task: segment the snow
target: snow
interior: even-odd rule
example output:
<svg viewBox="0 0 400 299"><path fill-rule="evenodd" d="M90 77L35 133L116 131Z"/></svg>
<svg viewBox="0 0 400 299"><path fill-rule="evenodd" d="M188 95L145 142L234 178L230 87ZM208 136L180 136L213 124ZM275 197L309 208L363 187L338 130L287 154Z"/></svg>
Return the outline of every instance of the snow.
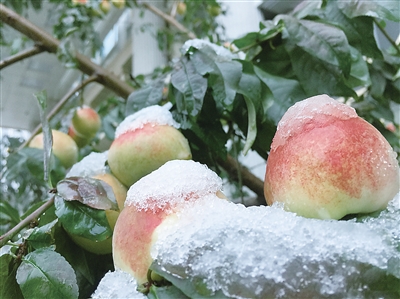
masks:
<svg viewBox="0 0 400 299"><path fill-rule="evenodd" d="M106 165L108 155L108 151L104 151L106 152L100 153L92 152L77 163L72 166L70 170L65 177L90 177L102 174L109 172L108 168Z"/></svg>
<svg viewBox="0 0 400 299"><path fill-rule="evenodd" d="M124 298L135 299L145 299L148 297L141 293L136 290L137 284L135 280L131 275L127 273L122 271L117 270L113 272L109 272L103 277L94 293L91 298L94 299L120 299Z"/></svg>
<svg viewBox="0 0 400 299"><path fill-rule="evenodd" d="M125 205L133 205L140 210L154 210L167 207L172 207L209 194L214 194L222 189L222 181L220 177L206 166L198 162L191 160L173 160L167 162L155 171L144 177L130 187L127 194Z"/></svg>
<svg viewBox="0 0 400 299"><path fill-rule="evenodd" d="M191 47L201 50L202 49L206 49L208 48L214 51L217 56L218 57L215 57L219 62L224 61L230 61L233 59L237 59L238 55L235 54L226 48L214 44L208 41L199 39L194 39L184 42L186 43L182 46L181 51L183 55L187 53Z"/></svg>
<svg viewBox="0 0 400 299"><path fill-rule="evenodd" d="M163 106L153 105L142 109L137 112L126 117L118 126L115 133L115 139L127 132L132 131L141 128L146 124L168 125L179 129L179 124L174 120L172 115L168 108Z"/></svg>
<svg viewBox="0 0 400 299"><path fill-rule="evenodd" d="M346 220L330 220L310 219L285 211L281 205L247 207L220 198L215 194L221 189L222 183L220 178L206 166L194 161L176 160L167 163L133 185L128 192L127 204L144 210L168 209L172 206L180 206L174 212L173 221L168 221L159 226L154 233L154 241L150 253L154 261L152 268L170 280L190 297L197 293L234 298L308 298L396 298L400 289L393 290L400 281L400 232L399 228L400 210L400 192L390 203L386 210L374 216L367 216ZM134 280L119 279L111 280L110 289L102 282L97 291L107 289L109 298L117 298L116 291L137 288Z"/></svg>
<svg viewBox="0 0 400 299"><path fill-rule="evenodd" d="M158 233L159 237L152 250L152 255L158 267L178 279L185 280L190 279L193 289L205 287L212 293L222 291L227 297L238 298L374 298L378 295L369 287L372 283L386 278L388 272L400 279L400 270L394 270L400 262L400 254L398 250L400 243L399 221L400 217L400 203L398 194L386 210L377 218L368 217L360 223L353 220L344 221L307 219L285 211L280 207L253 207L249 208L210 196L203 201L198 201L178 214L179 219L168 227L164 227ZM380 295L390 297L390 293Z"/></svg>
<svg viewBox="0 0 400 299"><path fill-rule="evenodd" d="M335 100L324 94L316 96L297 102L287 110L278 124L277 130L271 148L273 150L280 146L285 144L287 139L298 134L307 129L307 125L312 126L324 126L326 122L338 119L344 120L358 117L358 116L354 108ZM316 120L316 118L321 116L328 116L331 118L327 118Z"/></svg>

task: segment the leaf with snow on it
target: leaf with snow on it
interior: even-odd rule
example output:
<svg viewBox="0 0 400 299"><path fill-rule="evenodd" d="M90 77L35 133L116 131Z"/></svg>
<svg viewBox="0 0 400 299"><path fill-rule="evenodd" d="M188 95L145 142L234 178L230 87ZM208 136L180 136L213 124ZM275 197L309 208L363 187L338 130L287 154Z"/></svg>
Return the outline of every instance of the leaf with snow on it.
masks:
<svg viewBox="0 0 400 299"><path fill-rule="evenodd" d="M118 210L118 208L115 197L114 193L111 186L101 180L96 179L87 177L70 177L60 181L57 185L57 189L58 195L67 201L72 201L76 200L90 207L101 210Z"/></svg>

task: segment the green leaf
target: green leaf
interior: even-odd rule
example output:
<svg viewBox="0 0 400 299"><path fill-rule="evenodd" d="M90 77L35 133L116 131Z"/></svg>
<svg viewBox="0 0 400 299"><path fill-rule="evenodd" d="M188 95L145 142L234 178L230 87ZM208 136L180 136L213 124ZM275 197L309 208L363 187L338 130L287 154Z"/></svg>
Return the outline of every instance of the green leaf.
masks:
<svg viewBox="0 0 400 299"><path fill-rule="evenodd" d="M190 299L183 292L176 287L172 285L169 286L157 287L153 285L150 288L149 294L147 296L148 299Z"/></svg>
<svg viewBox="0 0 400 299"><path fill-rule="evenodd" d="M193 62L184 57L177 65L175 71L172 73L171 80L172 85L184 96L180 101L176 103L179 112L187 114L187 115L196 116L202 108L204 96L207 89L207 79L200 75L196 70L194 66Z"/></svg>
<svg viewBox="0 0 400 299"><path fill-rule="evenodd" d="M260 32L251 32L247 34L243 37L235 40L233 42L240 50L244 50L256 45L260 44L263 42L273 38L283 31L284 25L281 19L276 24L274 21L268 20L260 24Z"/></svg>
<svg viewBox="0 0 400 299"><path fill-rule="evenodd" d="M56 195L55 202L56 214L58 217L65 230L72 234L78 235L93 241L102 241L112 236L112 230L108 222L105 211L91 208L77 201L65 201L60 197Z"/></svg>
<svg viewBox="0 0 400 299"><path fill-rule="evenodd" d="M371 85L371 80L367 62L365 60L360 52L356 49L352 47L351 48L352 66L349 78L346 81L348 85L354 88L361 86L367 86Z"/></svg>
<svg viewBox="0 0 400 299"><path fill-rule="evenodd" d="M159 265L155 262L153 262L150 269L163 277L170 282L183 293L188 297L194 299L204 299L208 298L219 299L225 299L229 298L225 296L221 290L214 292L207 288L202 281L196 281L196 279L192 279L182 278L175 274L169 272L165 270Z"/></svg>
<svg viewBox="0 0 400 299"><path fill-rule="evenodd" d="M52 149L53 141L51 129L48 124L46 111L47 107L47 94L46 90L44 90L34 95L39 103L41 123L42 125L43 141L44 157L43 161L44 169L44 181L48 182L50 187L52 186L50 175L50 168L51 170L50 161L52 153Z"/></svg>
<svg viewBox="0 0 400 299"><path fill-rule="evenodd" d="M287 79L279 76L272 75L258 67L254 67L255 72L260 79L268 86L272 93L274 98L270 105L268 105L265 112L273 122L277 125L280 120L289 107L293 105L297 101L305 99L306 95L299 82L295 80L291 79Z"/></svg>
<svg viewBox="0 0 400 299"><path fill-rule="evenodd" d="M273 75L279 76L285 78L292 78L295 76L293 71L289 54L284 44L272 48L270 45L264 45L263 50L252 60L253 64Z"/></svg>
<svg viewBox="0 0 400 299"><path fill-rule="evenodd" d="M310 55L326 63L334 66L333 70L337 70L337 72L346 76L349 74L351 65L349 44L345 35L341 30L333 26L313 21L305 20L301 20L285 15L279 16L285 23L286 32L282 37L286 40L286 44L292 47L295 45L299 47Z"/></svg>
<svg viewBox="0 0 400 299"><path fill-rule="evenodd" d="M58 253L48 248L42 248L30 253L23 258L22 262L17 271L17 281L21 288L24 298L69 298L73 299L78 298L78 288L74 271L67 261Z"/></svg>
<svg viewBox="0 0 400 299"><path fill-rule="evenodd" d="M292 64L293 69L307 96L311 96L321 94L328 94L332 96L340 96L357 98L357 94L350 87L346 85L344 78L341 76L339 68L331 64L327 64L299 48L298 47L293 49L288 49Z"/></svg>
<svg viewBox="0 0 400 299"><path fill-rule="evenodd" d="M14 260L11 254L13 254L13 247L6 245L0 249L0 298L7 299L22 299L24 298L22 294L19 286L16 280L16 273L18 264L13 262Z"/></svg>
<svg viewBox="0 0 400 299"><path fill-rule="evenodd" d="M20 219L18 211L7 202L8 201L1 200L0 203L0 225L9 224L14 226L19 223Z"/></svg>
<svg viewBox="0 0 400 299"><path fill-rule="evenodd" d="M340 28L345 33L349 43L365 55L369 57L382 59L383 57L381 52L377 45L374 33L373 18L364 16L353 18L348 18L338 7L338 1L328 1L325 9L324 14L321 18L321 22L327 22Z"/></svg>
<svg viewBox="0 0 400 299"><path fill-rule="evenodd" d="M86 205L95 209L106 210L118 210L118 206L116 200L113 190L111 186L105 182L101 180L88 177L70 177L60 181L57 185L57 192L60 197L67 201L78 201Z"/></svg>
<svg viewBox="0 0 400 299"><path fill-rule="evenodd" d="M35 249L37 249L45 247L49 247L54 244L54 232L55 226L58 222L58 219L55 219L55 220L43 226L39 227L35 227L27 239L30 245Z"/></svg>
<svg viewBox="0 0 400 299"><path fill-rule="evenodd" d="M244 97L246 103L248 114L248 127L246 137L246 142L243 149L243 153L245 156L252 146L256 138L257 134L256 116L256 112L254 104L251 99L247 98L249 97L244 96Z"/></svg>
<svg viewBox="0 0 400 299"><path fill-rule="evenodd" d="M231 105L235 97L237 88L241 75L241 64L238 62L220 58L216 53L209 52L212 50L205 51L202 49L194 52L191 56L191 60L199 73L204 76L208 74L208 85L212 88L214 97L218 107L227 106Z"/></svg>
<svg viewBox="0 0 400 299"><path fill-rule="evenodd" d="M142 88L136 90L130 94L127 100L126 111L126 115L132 114L146 107L153 105L159 104L162 99L163 95L163 88L164 84L162 79L157 80L152 84Z"/></svg>
<svg viewBox="0 0 400 299"><path fill-rule="evenodd" d="M338 7L350 18L361 16L368 16L376 18L385 19L397 22L400 22L400 6L398 1L393 1L371 0L367 1L355 0L350 0L346 1L337 1Z"/></svg>

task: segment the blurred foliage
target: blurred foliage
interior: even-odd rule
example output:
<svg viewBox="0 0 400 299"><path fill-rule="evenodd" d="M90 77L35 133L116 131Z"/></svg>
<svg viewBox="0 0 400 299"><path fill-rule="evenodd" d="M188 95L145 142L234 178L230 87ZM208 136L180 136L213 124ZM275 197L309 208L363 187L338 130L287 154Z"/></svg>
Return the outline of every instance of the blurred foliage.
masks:
<svg viewBox="0 0 400 299"><path fill-rule="evenodd" d="M102 119L102 128L93 141L80 150L80 159L91 152L102 150L101 140L112 141L116 127L125 117L149 105L171 103L173 116L181 125L182 132L189 140L194 159L207 164L222 176L228 176L218 165L218 160L226 158L227 152L236 158L251 149L266 159L278 123L285 111L296 102L310 96L325 93L353 106L359 115L371 123L386 137L397 153L400 153L400 131L394 112L400 108L400 49L394 42L388 50L378 48L373 29L384 30L385 20L400 22L400 14L395 2L361 1L363 5L355 6L354 1L306 1L293 12L262 22L257 32L251 32L236 40L224 44L224 30L215 17L226 12L223 2L185 0L186 10L177 11L177 1L166 1L158 3L162 9L203 40L186 41L187 36L169 25L155 34L161 49L172 52L175 46L183 44L181 57L157 69L151 75L139 75L130 82L136 89L126 102L114 96L99 104L97 110ZM57 204L49 209L10 243L2 247L0 255L0 298L47 297L52 298L89 298L106 271L113 270L111 255L95 255L74 244L65 230L73 231L94 240L99 240L98 236L87 228L87 221L93 227L100 228L100 240L109 234L109 227L105 220L104 211L96 211L80 202L67 202L57 194ZM44 164L50 167L50 179L53 186L65 178L66 171L54 155L45 163L43 150L27 148L16 150L23 140L4 136L2 140L2 167L0 213L0 234L5 233L50 198L48 184L44 180ZM58 58L70 67L75 67L71 50L76 48L93 57L101 45L95 26L96 22L107 16L100 8L100 0L89 1L85 4L75 4L71 1L51 0L45 4L51 8L54 35L63 42ZM173 298L190 285L186 282L176 281L173 286L158 288L151 286L148 298ZM23 15L28 8L42 9L45 0L1 0L2 3ZM56 118L59 123L50 122L51 127L66 129L73 107L69 106ZM2 30L2 44L8 44L14 53L28 45L26 38L5 41ZM131 0L126 2L126 6L144 10L142 3ZM65 281L60 281L59 274L66 273ZM47 288L36 288L39 282ZM72 288L63 288L67 282ZM391 278L390 282L397 283L397 279Z"/></svg>

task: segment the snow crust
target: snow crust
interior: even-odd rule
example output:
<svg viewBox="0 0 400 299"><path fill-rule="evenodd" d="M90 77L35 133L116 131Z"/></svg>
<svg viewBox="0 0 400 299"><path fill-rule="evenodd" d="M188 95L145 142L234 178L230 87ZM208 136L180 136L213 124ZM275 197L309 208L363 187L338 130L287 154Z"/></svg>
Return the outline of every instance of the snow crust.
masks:
<svg viewBox="0 0 400 299"><path fill-rule="evenodd" d="M144 294L139 292L136 290L137 286L136 280L128 273L118 270L112 272L107 272L100 282L95 292L91 297L93 299L120 299L124 298L135 299L144 299L148 298Z"/></svg>
<svg viewBox="0 0 400 299"><path fill-rule="evenodd" d="M116 128L115 137L116 138L127 132L135 130L141 128L146 124L169 125L179 129L179 124L174 120L171 113L167 107L157 105L153 105L142 109L139 111L126 117Z"/></svg>
<svg viewBox="0 0 400 299"><path fill-rule="evenodd" d="M322 126L327 121L326 117L323 123L318 123L322 120L316 120L316 117L322 115L331 117L329 121L333 119L339 119L344 120L358 117L355 109L345 104L341 103L326 95L322 94L297 102L289 108L278 123L277 130L271 148L274 149L279 146L284 145L289 137L296 135L307 129L307 125L312 123L313 126Z"/></svg>
<svg viewBox="0 0 400 299"><path fill-rule="evenodd" d="M393 293L375 292L370 288L372 284L393 275L400 281L400 231L399 227L400 211L400 198L399 193L386 209L376 218L368 217L360 222L353 220L344 221L309 219L301 217L275 206L246 207L216 198L208 197L204 202L198 201L178 214L179 220L159 231L159 237L152 250L152 255L158 267L182 281L191 281L191 286L194 290L206 288L211 294L221 292L230 298L392 298Z"/></svg>
<svg viewBox="0 0 400 299"><path fill-rule="evenodd" d="M220 177L206 166L198 162L191 160L173 160L167 162L162 166L148 175L142 178L130 187L127 194L127 198L125 202L125 206L129 205L133 205L140 210L153 210L167 208L179 205L191 200L195 200L208 194L214 194L222 189L222 181Z"/></svg>
<svg viewBox="0 0 400 299"><path fill-rule="evenodd" d="M92 152L77 163L73 165L65 177L90 177L103 174L109 172L108 166L107 168L106 163L108 156L108 151L100 153Z"/></svg>

